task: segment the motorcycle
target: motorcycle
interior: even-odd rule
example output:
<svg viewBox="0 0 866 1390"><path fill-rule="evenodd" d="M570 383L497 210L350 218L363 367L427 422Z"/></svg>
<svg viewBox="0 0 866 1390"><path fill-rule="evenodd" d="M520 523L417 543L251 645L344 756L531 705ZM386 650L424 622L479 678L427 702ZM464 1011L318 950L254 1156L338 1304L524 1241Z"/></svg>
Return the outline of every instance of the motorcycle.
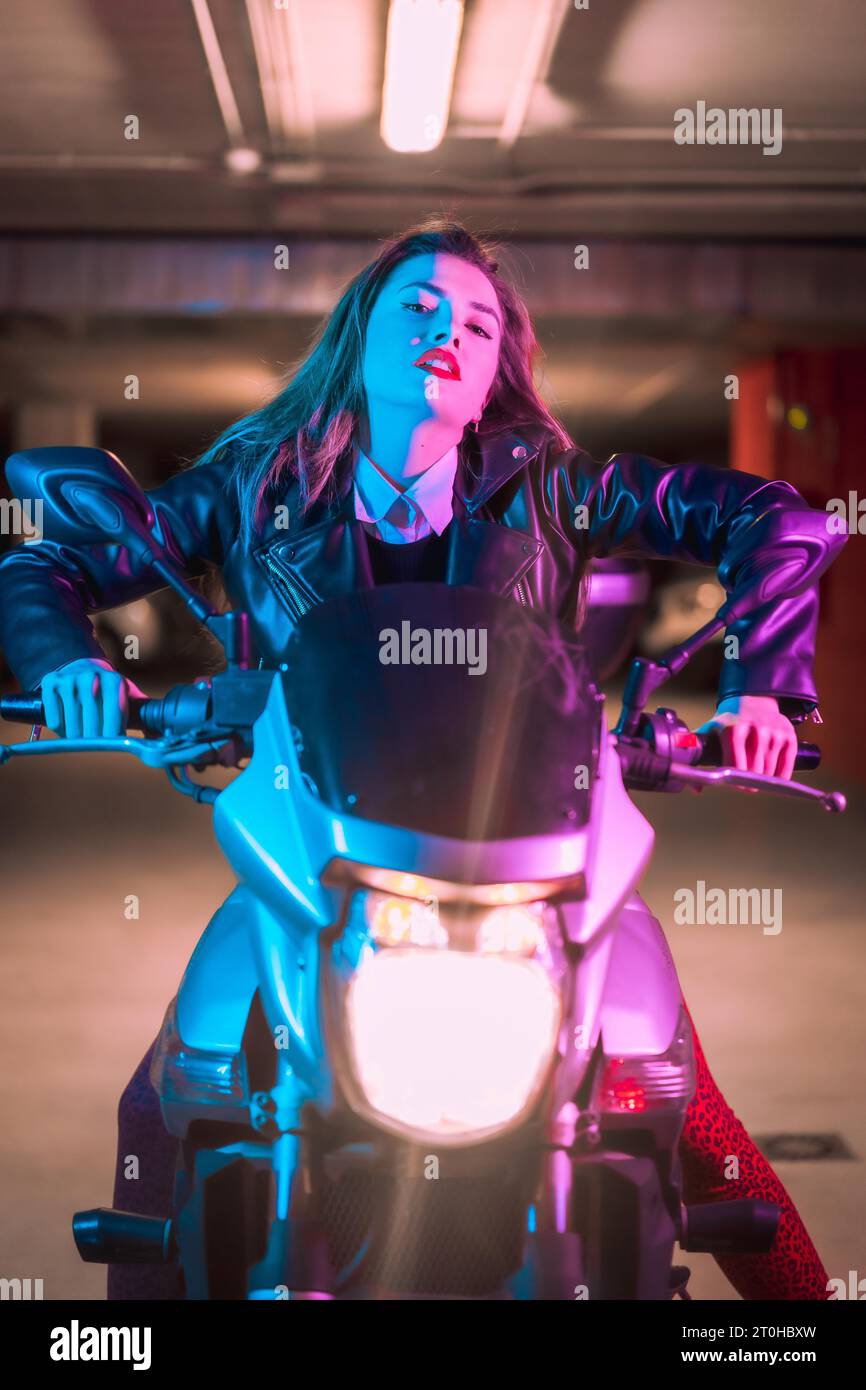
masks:
<svg viewBox="0 0 866 1390"><path fill-rule="evenodd" d="M713 764L712 740L691 732L671 708L645 713L649 695L731 620L731 606L662 658L632 663L618 723L609 730L579 634L503 595L436 584L388 585L329 600L301 615L278 671L255 666L245 612L217 613L185 580L155 538L149 501L116 457L99 450L51 449L13 455L6 472L19 495L43 497L45 536L70 545L116 542L173 588L225 648L226 670L130 706L133 737L39 741L40 696L22 693L0 700L0 715L35 725L29 741L0 748L0 761L73 752L122 752L165 772L174 790L212 808L216 838L240 882L203 933L163 1022L150 1071L167 1130L180 1141L172 1211L148 1217L102 1207L74 1214L73 1236L84 1261L171 1263L186 1299L504 1298L666 1300L687 1294L688 1269L674 1264L674 1251L757 1252L772 1248L779 1208L754 1200L684 1206L677 1146L696 1080L693 1041L669 947L635 889L650 859L655 834L627 792L732 786L810 800L835 813L845 809L842 794ZM820 538L803 535L797 577L785 571L785 592L814 578L825 562ZM214 765L237 771L222 791L192 776ZM756 574L752 601L766 600L778 578ZM801 743L797 766L817 766L818 749Z"/></svg>

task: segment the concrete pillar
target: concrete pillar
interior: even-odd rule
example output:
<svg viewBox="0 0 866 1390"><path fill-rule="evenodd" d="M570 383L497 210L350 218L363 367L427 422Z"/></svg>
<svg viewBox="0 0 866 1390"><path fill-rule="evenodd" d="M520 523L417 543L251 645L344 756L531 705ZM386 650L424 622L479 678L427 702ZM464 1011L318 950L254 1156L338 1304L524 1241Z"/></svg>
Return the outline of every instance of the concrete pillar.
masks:
<svg viewBox="0 0 866 1390"><path fill-rule="evenodd" d="M14 418L14 446L16 450L55 446L74 446L95 447L97 443L96 429L97 423L96 412L88 403L61 399L24 401L19 405Z"/></svg>
<svg viewBox="0 0 866 1390"><path fill-rule="evenodd" d="M801 736L822 746L826 762L866 782L866 743L861 736L863 703L863 653L866 648L866 606L861 599L866 589L866 509L858 510L864 496L862 442L866 428L866 400L862 389L866 370L866 349L858 345L816 349L784 349L761 361L745 364L740 373L740 395L735 405L732 439L732 466L769 478L791 482L812 506L824 511L832 500L843 505L849 533L845 549L821 580L820 622L815 672L823 725L805 724Z"/></svg>

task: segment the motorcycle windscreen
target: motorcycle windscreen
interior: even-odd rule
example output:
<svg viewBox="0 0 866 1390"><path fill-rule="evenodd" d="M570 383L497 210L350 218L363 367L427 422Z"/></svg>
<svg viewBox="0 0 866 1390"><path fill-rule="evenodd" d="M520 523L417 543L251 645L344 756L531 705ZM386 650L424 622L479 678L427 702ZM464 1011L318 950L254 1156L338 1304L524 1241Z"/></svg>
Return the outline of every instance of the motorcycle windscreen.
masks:
<svg viewBox="0 0 866 1390"><path fill-rule="evenodd" d="M601 717L585 654L576 636L547 616L486 591L435 584L386 585L329 601L304 614L287 648L286 696L302 767L321 799L335 811L416 831L472 841L567 833L587 823Z"/></svg>

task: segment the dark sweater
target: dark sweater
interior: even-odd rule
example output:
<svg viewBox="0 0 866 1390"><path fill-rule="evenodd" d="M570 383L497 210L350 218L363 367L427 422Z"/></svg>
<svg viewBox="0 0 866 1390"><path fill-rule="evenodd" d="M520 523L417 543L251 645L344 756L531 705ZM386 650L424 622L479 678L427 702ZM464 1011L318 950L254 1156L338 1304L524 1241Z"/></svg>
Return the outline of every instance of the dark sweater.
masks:
<svg viewBox="0 0 866 1390"><path fill-rule="evenodd" d="M407 543L387 543L367 533L367 543L375 585L394 583L427 582L445 582L448 539L448 527L440 536L435 533L418 541Z"/></svg>

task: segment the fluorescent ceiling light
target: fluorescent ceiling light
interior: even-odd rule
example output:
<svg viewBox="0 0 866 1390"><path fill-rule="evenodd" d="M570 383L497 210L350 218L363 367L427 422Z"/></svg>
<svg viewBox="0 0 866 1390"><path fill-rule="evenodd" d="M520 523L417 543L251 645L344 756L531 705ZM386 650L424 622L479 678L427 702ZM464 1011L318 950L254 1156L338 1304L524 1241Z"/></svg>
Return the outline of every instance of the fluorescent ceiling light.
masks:
<svg viewBox="0 0 866 1390"><path fill-rule="evenodd" d="M457 54L463 19L463 0L391 0L388 19L381 127L382 139L392 149L399 152L426 152L441 144L447 124Z"/></svg>

